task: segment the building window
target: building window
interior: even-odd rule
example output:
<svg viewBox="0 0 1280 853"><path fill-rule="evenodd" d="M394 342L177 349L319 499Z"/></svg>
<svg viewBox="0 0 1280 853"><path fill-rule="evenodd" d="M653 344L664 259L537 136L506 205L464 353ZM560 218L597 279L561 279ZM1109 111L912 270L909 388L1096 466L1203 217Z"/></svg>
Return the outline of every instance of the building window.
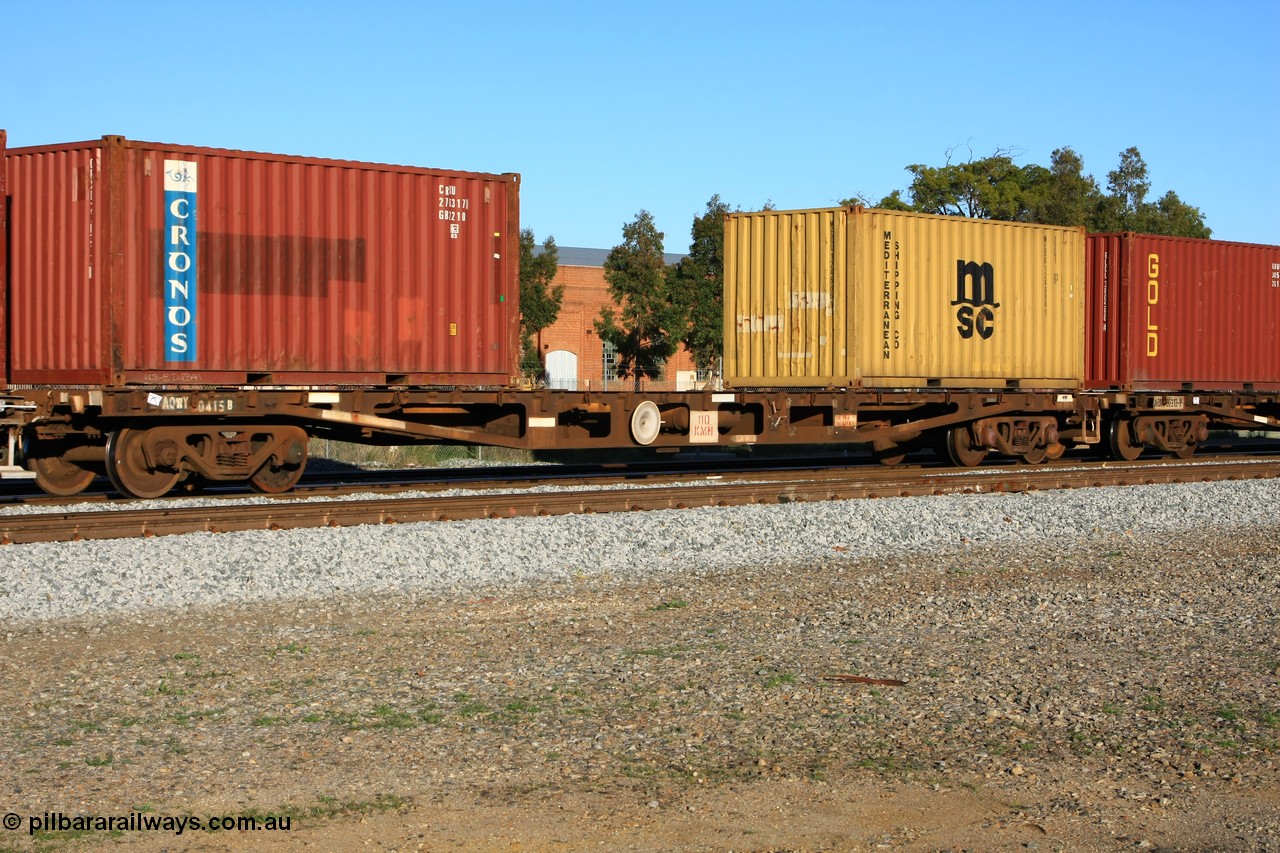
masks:
<svg viewBox="0 0 1280 853"><path fill-rule="evenodd" d="M607 389L609 383L617 379L617 350L615 345L608 341L602 341L603 356L602 367L602 375Z"/></svg>

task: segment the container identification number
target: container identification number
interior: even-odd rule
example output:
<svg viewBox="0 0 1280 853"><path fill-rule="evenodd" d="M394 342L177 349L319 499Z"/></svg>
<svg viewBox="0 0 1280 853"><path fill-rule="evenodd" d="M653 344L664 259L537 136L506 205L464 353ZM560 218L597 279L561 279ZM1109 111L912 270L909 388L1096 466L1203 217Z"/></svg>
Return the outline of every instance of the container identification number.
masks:
<svg viewBox="0 0 1280 853"><path fill-rule="evenodd" d="M197 398L193 403L187 395L160 395L152 393L148 395L147 402L163 411L188 411L192 410L202 413L216 413L223 414L232 412L236 410L236 402L234 398L228 397Z"/></svg>
<svg viewBox="0 0 1280 853"><path fill-rule="evenodd" d="M1274 288L1280 288L1280 263L1271 263L1271 286Z"/></svg>
<svg viewBox="0 0 1280 853"><path fill-rule="evenodd" d="M438 220L458 224L466 222L471 199L458 196L458 186L441 184L438 188L439 197L438 202ZM456 226L450 228L450 237L456 239L460 233Z"/></svg>

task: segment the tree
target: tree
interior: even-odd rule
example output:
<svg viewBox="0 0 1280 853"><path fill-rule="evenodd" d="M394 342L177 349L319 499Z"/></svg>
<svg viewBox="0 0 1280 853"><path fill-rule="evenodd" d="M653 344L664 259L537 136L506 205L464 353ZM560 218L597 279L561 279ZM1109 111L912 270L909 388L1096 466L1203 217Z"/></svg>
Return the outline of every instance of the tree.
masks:
<svg viewBox="0 0 1280 853"><path fill-rule="evenodd" d="M901 191L895 189L890 194L874 205L863 202L864 206L873 206L881 209L899 211L913 211L913 206L903 199Z"/></svg>
<svg viewBox="0 0 1280 853"><path fill-rule="evenodd" d="M1140 229L1146 233L1157 233L1169 236L1201 238L1211 237L1211 230L1204 224L1203 215L1199 208L1187 205L1171 189L1145 212L1139 223Z"/></svg>
<svg viewBox="0 0 1280 853"><path fill-rule="evenodd" d="M548 237L543 244L543 252L535 255L535 237L532 229L522 229L520 233L520 315L521 370L532 375L540 372L542 367L539 352L533 341L537 334L554 323L561 309L564 285L551 286L558 269L558 250L553 237Z"/></svg>
<svg viewBox="0 0 1280 853"><path fill-rule="evenodd" d="M723 351L723 317L724 239L725 217L730 208L717 194L707 202L705 213L693 219L689 254L668 271L673 293L688 318L688 326L683 338L684 346L692 355L698 368L707 369Z"/></svg>
<svg viewBox="0 0 1280 853"><path fill-rule="evenodd" d="M1069 146L1053 151L1049 168L1034 164L1018 167L1013 162L1012 149L1001 149L987 157L953 164L954 149L948 150L945 164L937 168L917 163L906 168L913 176L908 192L909 203L897 189L875 205L886 209L1069 226L1085 226L1090 232L1125 231L1192 237L1210 237L1200 209L1186 204L1171 190L1154 203L1146 202L1151 185L1146 164L1136 146L1121 152L1119 166L1108 174L1108 194L1103 194L1093 176L1085 174L1082 158Z"/></svg>
<svg viewBox="0 0 1280 853"><path fill-rule="evenodd" d="M886 209L981 218L1018 220L1024 215L1026 207L1024 184L1026 176L1014 163L1010 151L999 150L987 157L953 164L954 148L947 152L947 162L939 168L917 163L906 167L913 177L909 190L911 201L907 203L897 189L874 206Z"/></svg>
<svg viewBox="0 0 1280 853"><path fill-rule="evenodd" d="M1023 185L1027 188L1027 221L1053 225L1070 226L1084 225L1102 200L1101 192L1094 178L1083 173L1083 159L1070 147L1053 150L1049 169L1034 165L1023 167L1027 178Z"/></svg>
<svg viewBox="0 0 1280 853"><path fill-rule="evenodd" d="M660 377L664 363L675 351L684 334L687 320L680 300L674 297L664 258L663 233L658 231L651 214L641 209L635 220L623 226L623 242L612 249L604 264L604 274L620 314L606 306L594 325L602 340L613 345L617 354L617 369L620 376L634 376L638 384L641 377Z"/></svg>
<svg viewBox="0 0 1280 853"><path fill-rule="evenodd" d="M1146 198L1151 186L1145 162L1136 146L1121 152L1119 166L1108 174L1108 187L1111 194L1100 201L1088 223L1089 230L1098 232L1107 231L1127 231L1174 236L1206 238L1213 232L1203 223L1203 215L1199 209L1182 202L1175 192L1169 191L1155 203L1146 202Z"/></svg>

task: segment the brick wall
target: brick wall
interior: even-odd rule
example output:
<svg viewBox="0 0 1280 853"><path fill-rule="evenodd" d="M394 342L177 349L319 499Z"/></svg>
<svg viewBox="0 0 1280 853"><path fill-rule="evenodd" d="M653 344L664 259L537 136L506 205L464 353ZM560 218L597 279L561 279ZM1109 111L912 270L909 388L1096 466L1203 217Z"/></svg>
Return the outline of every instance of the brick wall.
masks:
<svg viewBox="0 0 1280 853"><path fill-rule="evenodd" d="M577 390L605 390L603 371L603 344L594 330L594 323L604 307L616 307L612 301L602 266L573 266L561 264L552 285L564 285L564 296L561 310L556 322L535 338L545 367L548 354L557 351L572 353L577 356ZM645 380L643 387L655 390L676 390L677 372L695 370L693 359L682 346L668 361L661 380ZM608 390L633 387L633 379L609 382Z"/></svg>

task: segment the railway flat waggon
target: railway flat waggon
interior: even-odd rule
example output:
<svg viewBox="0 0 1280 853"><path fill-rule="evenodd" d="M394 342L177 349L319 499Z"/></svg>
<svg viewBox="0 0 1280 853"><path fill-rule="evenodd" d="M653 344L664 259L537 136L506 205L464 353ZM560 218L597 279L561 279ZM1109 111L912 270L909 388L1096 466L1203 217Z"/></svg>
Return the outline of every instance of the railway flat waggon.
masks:
<svg viewBox="0 0 1280 853"><path fill-rule="evenodd" d="M895 464L916 447L933 446L959 465L975 465L993 453L1037 464L1079 444L1133 459L1145 449L1190 456L1212 426L1280 431L1280 369L1274 344L1280 324L1280 249L1121 235L1087 236L1079 229L932 216L855 207L731 214L725 229L725 345L723 386L684 392L559 390L519 382L519 176L363 163L104 138L95 141L9 149L0 130L0 337L0 478L32 477L51 494L74 495L103 473L127 497L154 497L209 481L240 482L269 493L291 489L303 473L312 437L388 445L435 443L541 449L737 447L759 444L865 443L882 463Z"/></svg>

